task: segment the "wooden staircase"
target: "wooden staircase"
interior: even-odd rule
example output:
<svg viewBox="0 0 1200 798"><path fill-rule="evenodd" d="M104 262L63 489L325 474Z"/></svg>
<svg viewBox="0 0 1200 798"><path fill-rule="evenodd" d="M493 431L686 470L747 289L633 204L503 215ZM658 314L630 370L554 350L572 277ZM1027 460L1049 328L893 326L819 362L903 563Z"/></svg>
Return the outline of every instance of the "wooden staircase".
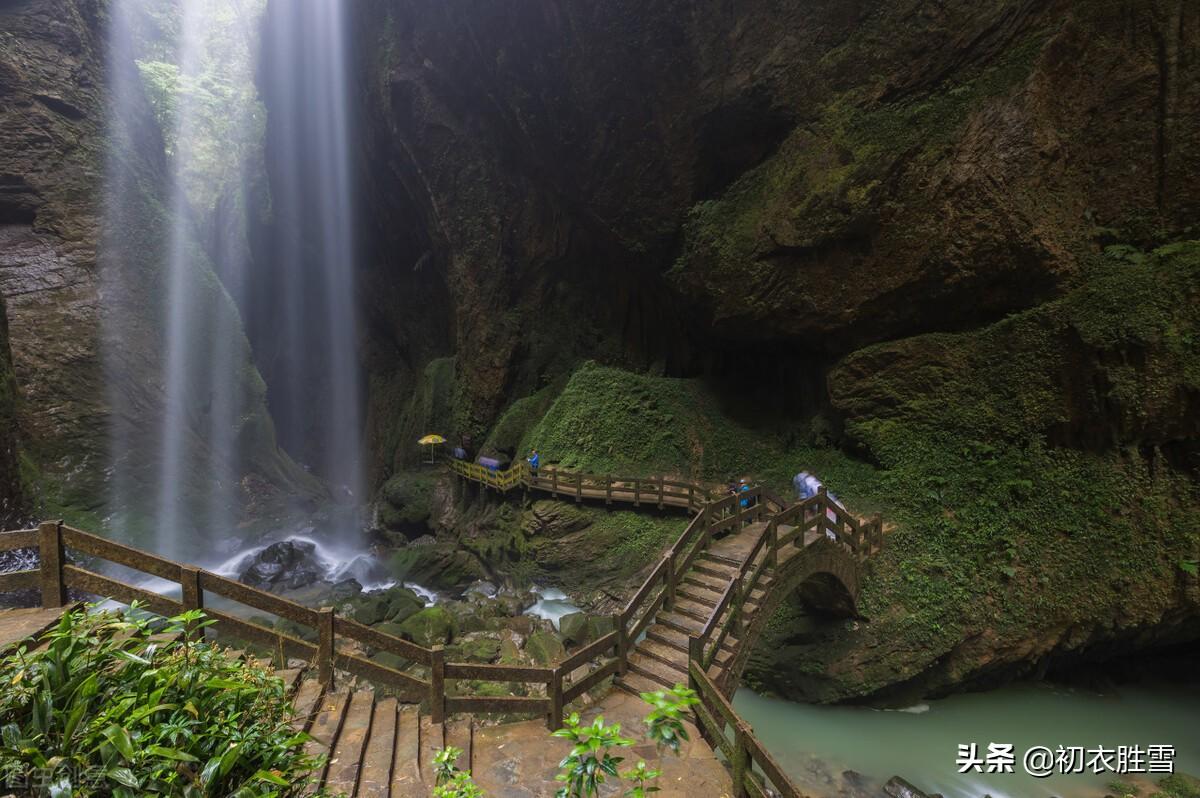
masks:
<svg viewBox="0 0 1200 798"><path fill-rule="evenodd" d="M464 751L457 763L460 770L471 770L474 726L471 720L451 720L443 724L433 724L428 716L421 716L416 705L399 703L395 697L378 697L373 690L342 688L324 690L317 678L301 678L300 671L278 671L278 675L294 685L294 729L310 733L309 753L329 755L324 769L319 775L321 784L334 794L340 793L352 798L426 798L433 789L433 759L439 749L452 745Z"/></svg>
<svg viewBox="0 0 1200 798"><path fill-rule="evenodd" d="M674 604L668 609L660 610L630 653L626 672L616 680L618 687L636 695L688 684L689 637L701 635L730 584L742 574L748 554L766 531L766 522L749 524L700 553L689 571L685 573L676 588ZM717 627L723 624L731 611L740 612L747 621L756 611L770 586L772 577L765 573L743 605L726 608L716 620ZM722 642L710 668L715 678L732 660L740 642L731 635Z"/></svg>

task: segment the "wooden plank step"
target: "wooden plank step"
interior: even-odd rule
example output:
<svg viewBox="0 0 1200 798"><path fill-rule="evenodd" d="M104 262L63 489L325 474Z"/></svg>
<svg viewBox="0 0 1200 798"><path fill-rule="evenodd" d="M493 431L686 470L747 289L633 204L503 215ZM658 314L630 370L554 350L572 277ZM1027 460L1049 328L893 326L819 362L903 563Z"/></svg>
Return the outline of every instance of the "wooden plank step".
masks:
<svg viewBox="0 0 1200 798"><path fill-rule="evenodd" d="M456 760L456 765L459 770L470 771L472 767L473 757L473 722L468 718L461 720L450 720L445 725L445 742L447 746L454 746L465 752Z"/></svg>
<svg viewBox="0 0 1200 798"><path fill-rule="evenodd" d="M25 608L0 610L0 653L10 648L14 649L24 642L29 650L33 650L35 640L39 639L43 632L58 623L62 615L75 609L79 604L74 603L67 606L56 608Z"/></svg>
<svg viewBox="0 0 1200 798"><path fill-rule="evenodd" d="M715 595L713 594L705 595L703 590L689 583L678 586L676 594L678 598L685 598L691 601L712 609L718 605L719 594Z"/></svg>
<svg viewBox="0 0 1200 798"><path fill-rule="evenodd" d="M349 795L354 794L358 781L366 742L370 732L374 706L374 690L356 690L351 697L342 726L331 752L326 785L333 793L343 792Z"/></svg>
<svg viewBox="0 0 1200 798"><path fill-rule="evenodd" d="M740 569L744 561L727 555L712 551L707 550L700 553L700 558L704 560L710 561L718 565L727 566L734 569Z"/></svg>
<svg viewBox="0 0 1200 798"><path fill-rule="evenodd" d="M293 704L293 728L299 731L304 731L310 726L316 712L318 702L323 692L323 686L315 679L305 679L301 684Z"/></svg>
<svg viewBox="0 0 1200 798"><path fill-rule="evenodd" d="M637 673L658 683L664 688L669 689L681 683L686 686L688 680L686 672L682 667L672 664L668 664L636 652L630 656L628 666L630 671Z"/></svg>
<svg viewBox="0 0 1200 798"><path fill-rule="evenodd" d="M393 771L391 786L391 798L414 796L426 797L431 788L424 788L421 776L419 759L420 739L420 719L418 707L414 705L403 705L398 708Z"/></svg>
<svg viewBox="0 0 1200 798"><path fill-rule="evenodd" d="M640 695L643 692L654 692L660 690L663 686L659 683L631 670L618 677L614 682L617 687L636 696Z"/></svg>
<svg viewBox="0 0 1200 798"><path fill-rule="evenodd" d="M647 668L635 664L630 662L628 666L627 675L630 674L636 675L651 682L654 686L649 692L671 689L674 685L673 681L657 674Z"/></svg>
<svg viewBox="0 0 1200 798"><path fill-rule="evenodd" d="M292 695L299 683L304 669L296 668L295 669L277 670L273 675L281 679L284 683L287 695Z"/></svg>
<svg viewBox="0 0 1200 798"><path fill-rule="evenodd" d="M686 634L698 634L702 632L704 623L688 617L668 612L660 612L656 617L656 623Z"/></svg>
<svg viewBox="0 0 1200 798"><path fill-rule="evenodd" d="M356 795L360 798L389 798L391 791L392 771L395 752L395 744L397 724L397 700L393 697L387 697L376 702L371 723L370 733L363 760Z"/></svg>
<svg viewBox="0 0 1200 798"><path fill-rule="evenodd" d="M677 595L677 600L670 611L687 617L702 623L706 623L711 613L711 609L690 602L685 599L680 599Z"/></svg>
<svg viewBox="0 0 1200 798"><path fill-rule="evenodd" d="M723 580L727 584L738 572L736 568L724 566L719 567L709 562L696 561L693 565L690 573L697 573Z"/></svg>
<svg viewBox="0 0 1200 798"><path fill-rule="evenodd" d="M433 785L435 780L433 772L433 762L435 754L445 746L445 731L444 724L433 724L428 716L422 716L420 720L419 775L423 782L429 785Z"/></svg>
<svg viewBox="0 0 1200 798"><path fill-rule="evenodd" d="M333 750L343 722L350 697L348 691L340 690L326 693L319 702L316 714L308 731L312 738L305 746L306 753L312 756L328 755ZM313 772L318 778L316 785L311 783L305 791L306 796L315 793L319 783L323 783L326 775L329 771L331 756L327 756L325 765Z"/></svg>
<svg viewBox="0 0 1200 798"><path fill-rule="evenodd" d="M676 601L671 611L680 614L685 615L701 622L706 623L710 617L714 608L695 601L685 596L680 596L677 592L676 597Z"/></svg>
<svg viewBox="0 0 1200 798"><path fill-rule="evenodd" d="M668 665L682 669L686 666L687 652L648 636L638 643L635 650L639 653L651 658L656 659Z"/></svg>
<svg viewBox="0 0 1200 798"><path fill-rule="evenodd" d="M693 585L706 591L715 594L719 597L723 592L727 586L730 580L698 572L694 568L683 577L683 581L688 584Z"/></svg>
<svg viewBox="0 0 1200 798"><path fill-rule="evenodd" d="M676 649L686 655L688 650L688 635L675 629L658 624L650 626L647 632L647 639L653 640ZM722 649L732 651L731 647L727 642L723 642Z"/></svg>

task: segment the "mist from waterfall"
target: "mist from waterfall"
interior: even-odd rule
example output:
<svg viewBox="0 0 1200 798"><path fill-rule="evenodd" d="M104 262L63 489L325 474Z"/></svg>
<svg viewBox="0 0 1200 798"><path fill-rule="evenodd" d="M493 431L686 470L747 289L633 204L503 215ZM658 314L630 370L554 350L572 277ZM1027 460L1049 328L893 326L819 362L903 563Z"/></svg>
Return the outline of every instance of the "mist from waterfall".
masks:
<svg viewBox="0 0 1200 798"><path fill-rule="evenodd" d="M360 395L356 350L354 199L346 35L343 4L340 0L309 0L302 2L273 3L269 5L260 82L270 102L268 137L274 213L275 283L253 301L259 305L282 305L248 319L252 340L273 339L272 363L266 367L271 386L271 408L284 445L334 487L339 499L361 500L363 484Z"/></svg>
<svg viewBox="0 0 1200 798"><path fill-rule="evenodd" d="M296 513L312 512L320 486L275 447L276 429L283 447L328 484L335 499L347 510L362 501L360 389L356 348L354 215L343 10L338 0L272 1L270 25L262 23L263 3L222 0L132 0L111 4L108 77L110 150L105 175L101 282L104 286L104 361L111 411L110 528L118 536L163 554L203 564L223 561L244 546L245 507L257 493L289 493ZM236 89L253 96L253 103L230 101L221 59L229 56L223 34L233 18L251 56ZM264 195L262 110L252 75L254 66L272 99L272 179L269 197L250 209L251 186ZM314 530L293 518L269 529L258 523L255 542ZM169 44L143 60L147 19L169 32ZM270 234L263 253L249 245L250 214L261 211ZM326 531L350 545L348 513L341 509L325 516ZM242 157L226 141L255 140L258 159ZM257 56L260 33L269 38L269 53ZM145 123L151 105L159 124L151 131ZM254 325L261 335L248 341L245 330ZM272 377L265 387L254 362ZM147 232L145 241L133 241L133 231Z"/></svg>

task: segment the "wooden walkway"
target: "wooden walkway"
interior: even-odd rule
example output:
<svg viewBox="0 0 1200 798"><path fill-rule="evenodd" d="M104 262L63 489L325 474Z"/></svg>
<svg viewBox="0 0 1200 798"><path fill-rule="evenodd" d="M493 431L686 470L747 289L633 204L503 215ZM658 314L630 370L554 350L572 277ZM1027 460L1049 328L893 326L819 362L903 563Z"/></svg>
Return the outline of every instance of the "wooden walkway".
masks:
<svg viewBox="0 0 1200 798"><path fill-rule="evenodd" d="M529 798L555 795L557 764L570 745L547 734L561 725L567 705L588 706L594 691L615 677L615 686L587 711L619 721L634 736L648 708L636 694L687 683L702 695L694 718L702 727L682 759L658 759L653 747L641 746L631 753L664 770L662 798L764 795L764 783L784 798L799 798L800 793L728 702L752 643L781 598L816 575L842 585L852 613L863 563L883 546L882 520L857 520L824 493L787 507L753 485L745 494L718 496L705 486L662 478L619 478L545 469L535 476L524 463L501 473L456 460L450 468L461 476L496 491L537 490L568 498L690 509L695 516L612 620L614 629L548 667L448 663L442 646L424 648L336 614L333 608L311 609L187 564L175 562L54 521L0 535L0 550L38 548L39 568L0 575L0 590L40 588L44 606L61 607L69 589L129 603L135 600L164 617L203 608L222 631L309 666L278 672L290 685L297 729L310 732L313 753L329 753L317 781L348 796L427 796L431 791L433 753L448 745L464 750L460 763L493 798ZM181 585L179 601L76 565L75 555L124 565ZM313 630L314 643L210 606L209 594L282 617ZM0 615L0 645L25 638L52 623L63 610L47 609ZM429 671L395 670L365 658L367 649L388 651ZM480 727L469 718L486 713L518 713L542 720ZM463 679L501 687L501 692L477 691L464 696L446 686ZM367 683L385 685L387 694L361 688ZM415 704L401 701L426 703L429 714L422 718Z"/></svg>
<svg viewBox="0 0 1200 798"><path fill-rule="evenodd" d="M481 726L468 717L452 718L441 724L433 724L428 716L421 716L416 705L397 703L396 697L378 697L372 689L323 689L319 681L294 670L278 672L293 688L295 712L294 728L306 731L314 738L309 751L329 756L319 782L331 792L344 794L348 798L428 798L434 787L432 764L435 752L448 745L463 750L457 767L471 771L477 784L492 798L551 798L561 784L555 781L559 763L571 747L566 741L551 737L541 720ZM690 742L678 757L662 756L652 746L640 745L632 754L665 771L659 782L662 798L688 798L732 795L730 775L694 726L689 725ZM620 722L624 731L645 740L642 719L650 707L625 693L615 692L584 713L587 720L602 713L608 722Z"/></svg>
<svg viewBox="0 0 1200 798"><path fill-rule="evenodd" d="M32 640L57 622L64 612L69 611L72 607L55 607L53 608L0 609L0 655L24 641Z"/></svg>

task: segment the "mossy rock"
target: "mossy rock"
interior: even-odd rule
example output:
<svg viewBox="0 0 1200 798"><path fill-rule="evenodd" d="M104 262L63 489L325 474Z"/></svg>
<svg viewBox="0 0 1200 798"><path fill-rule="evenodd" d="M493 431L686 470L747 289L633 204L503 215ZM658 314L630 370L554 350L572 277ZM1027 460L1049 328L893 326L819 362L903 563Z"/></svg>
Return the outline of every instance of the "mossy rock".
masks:
<svg viewBox="0 0 1200 798"><path fill-rule="evenodd" d="M586 528L591 522L591 517L586 511L570 503L554 500L540 500L534 502L521 519L522 528L528 536L539 535L553 539Z"/></svg>
<svg viewBox="0 0 1200 798"><path fill-rule="evenodd" d="M410 662L393 653L384 651L376 653L370 657L371 661L386 667L402 671L409 666Z"/></svg>
<svg viewBox="0 0 1200 798"><path fill-rule="evenodd" d="M373 626L383 621L388 617L391 607L386 598L375 595L366 597L355 602L355 608L353 612L353 620L366 625Z"/></svg>
<svg viewBox="0 0 1200 798"><path fill-rule="evenodd" d="M392 588L386 594L388 607L386 619L399 623L418 612L426 606L424 600L413 591L407 588Z"/></svg>
<svg viewBox="0 0 1200 798"><path fill-rule="evenodd" d="M499 656L501 663L506 664L520 664L522 660L521 652L516 643L511 639L501 640Z"/></svg>
<svg viewBox="0 0 1200 798"><path fill-rule="evenodd" d="M396 637L403 638L405 634L401 623L392 621L384 621L377 624L375 627L380 632Z"/></svg>
<svg viewBox="0 0 1200 798"><path fill-rule="evenodd" d="M589 615L587 619L589 639L596 640L614 631L616 627L615 622L613 617L608 615Z"/></svg>
<svg viewBox="0 0 1200 798"><path fill-rule="evenodd" d="M408 618L399 625L405 637L422 646L429 647L434 645L447 643L452 639L455 632L455 624L454 617L442 607L434 606L424 608Z"/></svg>
<svg viewBox="0 0 1200 798"><path fill-rule="evenodd" d="M559 622L560 634L565 642L572 645L582 645L590 639L587 614L583 612L576 612L562 616Z"/></svg>
<svg viewBox="0 0 1200 798"><path fill-rule="evenodd" d="M315 642L318 636L316 630L309 627L284 618L280 618L275 623L274 628L279 631L292 637L311 642Z"/></svg>
<svg viewBox="0 0 1200 798"><path fill-rule="evenodd" d="M380 489L380 500L377 506L377 523L384 529L404 532L409 534L427 527L431 516L437 477L429 472L404 472L391 477Z"/></svg>
<svg viewBox="0 0 1200 798"><path fill-rule="evenodd" d="M462 661L476 663L493 663L500 655L502 646L499 640L487 638L476 638L468 640L460 640L454 647L456 652Z"/></svg>
<svg viewBox="0 0 1200 798"><path fill-rule="evenodd" d="M559 635L553 632L544 630L537 630L530 635L525 646L525 653L540 665L550 665L565 658L566 654L565 648Z"/></svg>

